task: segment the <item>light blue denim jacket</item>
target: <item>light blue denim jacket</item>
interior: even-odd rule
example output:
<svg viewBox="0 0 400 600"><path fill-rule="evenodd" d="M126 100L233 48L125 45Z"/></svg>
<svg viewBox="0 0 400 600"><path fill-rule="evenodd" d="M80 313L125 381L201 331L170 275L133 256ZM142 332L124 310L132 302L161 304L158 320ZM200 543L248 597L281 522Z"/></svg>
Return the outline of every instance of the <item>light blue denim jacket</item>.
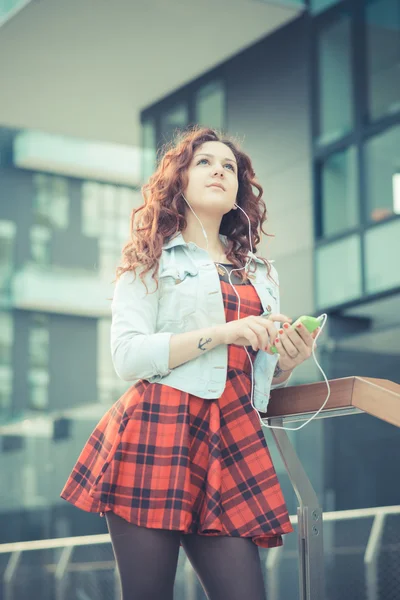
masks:
<svg viewBox="0 0 400 600"><path fill-rule="evenodd" d="M228 347L222 344L171 370L168 366L170 339L172 335L226 323L223 301L218 272L207 251L190 242L186 243L181 232L163 246L158 275L159 286L157 292L147 294L138 272L135 279L132 272L125 272L117 282L112 303L111 350L114 367L119 377L127 381L145 379L152 383L164 384L205 399L215 399L221 396L226 386ZM253 401L258 410L266 412L271 389L287 384L271 385L278 357L259 350L254 361L254 392ZM259 297L265 312L279 313L279 294L277 273L273 265L271 273L274 282L267 275L267 266L250 251L248 255L257 266L251 282ZM149 291L153 292L156 286L150 271L145 278ZM220 235L221 241L226 245L227 237Z"/></svg>

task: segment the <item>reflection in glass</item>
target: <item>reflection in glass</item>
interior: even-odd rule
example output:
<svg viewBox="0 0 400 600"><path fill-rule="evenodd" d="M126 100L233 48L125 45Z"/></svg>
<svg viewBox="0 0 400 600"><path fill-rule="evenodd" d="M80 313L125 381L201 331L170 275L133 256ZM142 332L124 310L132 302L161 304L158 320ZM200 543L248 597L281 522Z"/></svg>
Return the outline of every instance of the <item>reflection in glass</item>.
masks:
<svg viewBox="0 0 400 600"><path fill-rule="evenodd" d="M366 287L368 293L375 293L396 287L400 285L400 270L398 267L400 252L400 218L370 229L365 233L366 275Z"/></svg>
<svg viewBox="0 0 400 600"><path fill-rule="evenodd" d="M400 60L400 0L368 0L366 8L367 64L369 88L369 111L371 119L376 119L390 113L400 112L400 74L399 70Z"/></svg>
<svg viewBox="0 0 400 600"><path fill-rule="evenodd" d="M164 113L161 117L161 143L164 144L170 142L178 131L186 128L188 124L188 109L186 104L179 104Z"/></svg>
<svg viewBox="0 0 400 600"><path fill-rule="evenodd" d="M325 308L344 303L359 298L362 292L360 239L358 235L352 235L348 237L317 248L316 252L317 288L317 303L318 307Z"/></svg>
<svg viewBox="0 0 400 600"><path fill-rule="evenodd" d="M223 129L225 120L225 91L223 83L220 81L214 81L204 86L197 92L195 100L196 120L197 123L202 126L218 129Z"/></svg>
<svg viewBox="0 0 400 600"><path fill-rule="evenodd" d="M323 237L333 235L354 227L358 224L359 220L358 216L357 167L356 152L353 146L345 151L330 156L323 166L322 173L322 233Z"/></svg>
<svg viewBox="0 0 400 600"><path fill-rule="evenodd" d="M368 219L372 221L380 221L400 212L399 186L400 162L400 126L396 126L375 137L371 138L365 145L365 171Z"/></svg>
<svg viewBox="0 0 400 600"><path fill-rule="evenodd" d="M350 18L344 14L340 19L322 29L319 34L318 45L319 69L318 73L319 99L319 141L324 144L331 142L349 133L352 127L352 91L350 49L350 31L351 27Z"/></svg>

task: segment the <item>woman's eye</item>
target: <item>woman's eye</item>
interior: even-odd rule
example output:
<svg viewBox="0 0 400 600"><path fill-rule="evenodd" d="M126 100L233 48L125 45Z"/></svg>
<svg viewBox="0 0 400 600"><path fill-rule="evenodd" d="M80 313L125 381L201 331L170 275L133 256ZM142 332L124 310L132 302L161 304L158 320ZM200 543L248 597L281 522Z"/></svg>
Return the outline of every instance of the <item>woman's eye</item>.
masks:
<svg viewBox="0 0 400 600"><path fill-rule="evenodd" d="M199 164L206 162L204 163L210 164L210 161L208 159L204 158L202 159L200 159L197 163L197 165L201 165ZM228 162L225 166L226 167L228 167L233 171L231 172L235 172L235 169L233 165L229 163Z"/></svg>

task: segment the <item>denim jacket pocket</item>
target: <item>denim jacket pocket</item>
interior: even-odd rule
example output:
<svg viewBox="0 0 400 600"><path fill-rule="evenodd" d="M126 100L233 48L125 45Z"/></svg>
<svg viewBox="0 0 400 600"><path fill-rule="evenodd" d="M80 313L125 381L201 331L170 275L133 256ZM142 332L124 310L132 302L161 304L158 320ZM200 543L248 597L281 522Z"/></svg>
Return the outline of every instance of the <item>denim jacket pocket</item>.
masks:
<svg viewBox="0 0 400 600"><path fill-rule="evenodd" d="M159 298L159 323L178 322L192 314L197 310L197 293L198 273L197 269L174 265L166 268L160 273L159 278L160 295Z"/></svg>

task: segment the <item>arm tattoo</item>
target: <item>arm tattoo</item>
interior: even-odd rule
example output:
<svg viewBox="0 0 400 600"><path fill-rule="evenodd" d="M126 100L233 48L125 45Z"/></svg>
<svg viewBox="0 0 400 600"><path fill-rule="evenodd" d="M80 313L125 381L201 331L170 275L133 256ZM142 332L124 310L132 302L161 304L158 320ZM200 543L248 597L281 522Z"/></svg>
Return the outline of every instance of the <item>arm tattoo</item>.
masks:
<svg viewBox="0 0 400 600"><path fill-rule="evenodd" d="M206 348L204 348L205 345L212 341L212 340L213 339L209 338L202 342L203 338L200 338L198 345L198 348L205 352Z"/></svg>
<svg viewBox="0 0 400 600"><path fill-rule="evenodd" d="M283 373L288 372L293 370L291 369L284 370L280 368L279 363L277 363L275 369L273 376L273 378L279 378Z"/></svg>

